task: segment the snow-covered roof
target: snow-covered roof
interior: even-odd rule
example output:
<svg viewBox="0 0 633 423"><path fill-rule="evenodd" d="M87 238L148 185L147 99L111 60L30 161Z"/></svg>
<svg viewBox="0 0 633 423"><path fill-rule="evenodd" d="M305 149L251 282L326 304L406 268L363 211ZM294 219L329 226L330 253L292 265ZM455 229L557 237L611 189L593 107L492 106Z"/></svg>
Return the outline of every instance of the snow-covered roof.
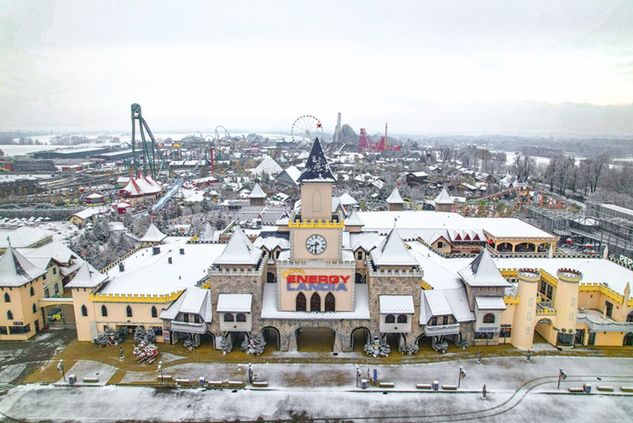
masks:
<svg viewBox="0 0 633 423"><path fill-rule="evenodd" d="M475 302L478 310L505 310L506 306L503 297L495 297L475 296Z"/></svg>
<svg viewBox="0 0 633 423"><path fill-rule="evenodd" d="M196 286L197 282L208 275L208 269L225 248L225 244L186 244L186 238L182 238L179 242L160 246L160 252L155 255L152 247L141 249L123 261L123 272L116 265L107 272L110 279L99 292L106 294L146 294L163 295L172 294L183 289ZM168 257L172 257L172 263L169 263ZM180 249L183 249L184 254L180 254Z"/></svg>
<svg viewBox="0 0 633 423"><path fill-rule="evenodd" d="M110 210L111 209L107 206L101 206L97 207L89 207L74 214L71 216L75 216L83 220L87 219L93 216L101 214L107 214Z"/></svg>
<svg viewBox="0 0 633 423"><path fill-rule="evenodd" d="M474 313L470 310L465 288L457 288L437 290L421 290L420 315L420 324L426 325L431 318L435 316L449 315L453 315L459 323L463 322L474 321L475 317Z"/></svg>
<svg viewBox="0 0 633 423"><path fill-rule="evenodd" d="M436 204L445 205L449 205L453 204L453 200L446 190L446 188L443 188L439 195L434 200Z"/></svg>
<svg viewBox="0 0 633 423"><path fill-rule="evenodd" d="M487 249L484 249L470 264L457 272L463 278L464 282L471 286L487 286L506 287L511 286L501 274Z"/></svg>
<svg viewBox="0 0 633 423"><path fill-rule="evenodd" d="M153 223L151 223L143 236L140 240L142 242L162 242L167 236L160 231Z"/></svg>
<svg viewBox="0 0 633 423"><path fill-rule="evenodd" d="M10 245L0 258L0 286L9 287L16 287L21 286L31 281L45 273L45 269L39 268L31 262L11 246Z"/></svg>
<svg viewBox="0 0 633 423"><path fill-rule="evenodd" d="M367 284L356 284L354 288L355 299L354 304L355 308L354 311L322 312L281 311L277 307L277 284L264 284L264 289L261 316L264 319L290 319L313 320L343 320L370 319L369 306L369 297Z"/></svg>
<svg viewBox="0 0 633 423"><path fill-rule="evenodd" d="M206 222L199 236L200 240L205 241L215 241L216 235L216 228L215 228L208 222Z"/></svg>
<svg viewBox="0 0 633 423"><path fill-rule="evenodd" d="M60 241L54 241L36 248L28 248L20 249L18 250L34 264L42 268L46 268L51 259L52 259L61 264L68 263L73 257L81 261L82 261L77 253L74 252Z"/></svg>
<svg viewBox="0 0 633 423"><path fill-rule="evenodd" d="M304 170L299 179L300 182L335 182L335 178L329 167L328 163L321 146L320 142L317 137L314 142Z"/></svg>
<svg viewBox="0 0 633 423"><path fill-rule="evenodd" d="M344 219L344 224L347 226L362 226L364 225L363 221L359 218L358 214L352 208L352 211L348 217Z"/></svg>
<svg viewBox="0 0 633 423"><path fill-rule="evenodd" d="M89 264L88 262L84 261L79 268L79 269L71 281L66 286L70 288L93 288L97 286L103 282L108 278L107 275L101 273Z"/></svg>
<svg viewBox="0 0 633 423"><path fill-rule="evenodd" d="M52 231L34 227L21 227L14 230L0 230L0 248L4 249L8 247L10 243L15 248L25 248L37 243L43 242L47 238L53 235Z"/></svg>
<svg viewBox="0 0 633 423"><path fill-rule="evenodd" d="M214 261L214 265L226 265L235 264L256 265L261 257L261 251L254 246L240 227L237 227L230 239L221 255Z"/></svg>
<svg viewBox="0 0 633 423"><path fill-rule="evenodd" d="M282 172L283 168L273 159L269 156L264 156L263 160L253 169L252 168L251 172L256 175L261 175L266 174L270 176L274 176Z"/></svg>
<svg viewBox="0 0 633 423"><path fill-rule="evenodd" d="M372 259L376 266L417 266L418 262L412 257L400 236L397 229L393 228L379 247L371 251Z"/></svg>
<svg viewBox="0 0 633 423"><path fill-rule="evenodd" d="M392 313L397 314L401 313L408 314L414 314L414 306L413 297L410 295L380 295L379 298L380 314L390 314Z"/></svg>
<svg viewBox="0 0 633 423"><path fill-rule="evenodd" d="M348 193L347 192L338 197L340 198L340 202L345 206L354 205L358 204L356 200Z"/></svg>
<svg viewBox="0 0 633 423"><path fill-rule="evenodd" d="M197 287L189 287L166 309L162 310L160 314L160 319L172 320L176 318L179 313L196 314L202 317L205 323L210 323L212 320L212 316L210 296L210 290Z"/></svg>
<svg viewBox="0 0 633 423"><path fill-rule="evenodd" d="M288 239L282 237L272 236L265 237L259 237L255 240L254 245L259 248L264 247L269 251L273 251L274 249L278 247L282 249L288 249L290 246Z"/></svg>
<svg viewBox="0 0 633 423"><path fill-rule="evenodd" d="M251 313L252 295L250 294L219 294L218 299L217 307L216 308L217 312L244 312Z"/></svg>
<svg viewBox="0 0 633 423"><path fill-rule="evenodd" d="M259 184L260 183L256 183L253 189L249 194L247 198L257 199L266 198L267 196L265 192L264 192Z"/></svg>
<svg viewBox="0 0 633 423"><path fill-rule="evenodd" d="M161 188L159 184L150 176L146 176L140 171L137 176L131 176L128 181L126 185L122 190L126 192L129 196L138 196L155 194L160 192Z"/></svg>
<svg viewBox="0 0 633 423"><path fill-rule="evenodd" d="M387 204L404 204L404 200L402 198L397 188L394 188L394 189L386 200Z"/></svg>

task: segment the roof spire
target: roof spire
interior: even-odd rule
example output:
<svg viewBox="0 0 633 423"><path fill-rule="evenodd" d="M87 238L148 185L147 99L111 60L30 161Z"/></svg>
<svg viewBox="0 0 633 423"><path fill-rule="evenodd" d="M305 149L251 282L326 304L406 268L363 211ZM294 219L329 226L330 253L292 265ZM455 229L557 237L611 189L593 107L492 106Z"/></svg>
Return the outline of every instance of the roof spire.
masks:
<svg viewBox="0 0 633 423"><path fill-rule="evenodd" d="M335 178L329 167L328 163L318 138L316 138L306 163L305 169L299 178L300 182L306 181L325 182L335 182Z"/></svg>

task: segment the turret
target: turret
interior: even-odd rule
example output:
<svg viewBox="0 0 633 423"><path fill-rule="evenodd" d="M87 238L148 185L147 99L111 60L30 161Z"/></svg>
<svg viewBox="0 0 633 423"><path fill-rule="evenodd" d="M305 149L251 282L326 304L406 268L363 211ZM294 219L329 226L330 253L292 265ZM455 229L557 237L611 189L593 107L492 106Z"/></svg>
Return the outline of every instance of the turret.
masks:
<svg viewBox="0 0 633 423"><path fill-rule="evenodd" d="M517 348L523 350L527 350L531 347L533 343L536 313L536 308L538 285L541 280L541 276L539 271L535 269L520 269L518 273L517 294L519 301L515 308L511 342Z"/></svg>
<svg viewBox="0 0 633 423"><path fill-rule="evenodd" d="M573 334L575 333L578 305L579 283L582 279L582 273L572 269L562 268L557 271L557 277L558 281L554 299L554 306L556 310L556 329L559 331L557 345L562 346L573 346Z"/></svg>

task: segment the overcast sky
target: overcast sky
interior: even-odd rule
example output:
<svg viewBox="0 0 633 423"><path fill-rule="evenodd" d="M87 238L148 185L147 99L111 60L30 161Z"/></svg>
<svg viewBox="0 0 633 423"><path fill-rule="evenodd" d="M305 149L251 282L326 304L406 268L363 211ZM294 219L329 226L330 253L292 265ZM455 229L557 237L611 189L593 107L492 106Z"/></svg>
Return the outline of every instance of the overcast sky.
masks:
<svg viewBox="0 0 633 423"><path fill-rule="evenodd" d="M129 104L139 102L151 127L156 130L209 130L220 124L232 130L286 130L298 115L315 114L329 129L335 125L337 111L355 129L366 127L370 133L380 131L387 120L393 133L594 133L633 134L633 1L436 1L232 1L10 1L0 0L0 129L49 129L100 130L129 128Z"/></svg>

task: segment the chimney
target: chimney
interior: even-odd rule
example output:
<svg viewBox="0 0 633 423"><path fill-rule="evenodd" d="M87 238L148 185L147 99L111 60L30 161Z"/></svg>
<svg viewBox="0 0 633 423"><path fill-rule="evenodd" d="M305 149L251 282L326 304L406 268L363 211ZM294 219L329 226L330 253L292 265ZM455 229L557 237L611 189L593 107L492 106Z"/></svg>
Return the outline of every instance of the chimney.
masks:
<svg viewBox="0 0 633 423"><path fill-rule="evenodd" d="M185 254L185 250L182 246L179 251L181 255L184 255Z"/></svg>
<svg viewBox="0 0 633 423"><path fill-rule="evenodd" d="M168 263L171 264L173 263L171 255L169 258L168 256Z"/></svg>
<svg viewBox="0 0 633 423"><path fill-rule="evenodd" d="M122 272L125 270L124 263L122 262L118 264L119 268L119 271Z"/></svg>
<svg viewBox="0 0 633 423"><path fill-rule="evenodd" d="M159 254L160 252L160 247L156 246L155 245L152 249L152 254L155 255Z"/></svg>

